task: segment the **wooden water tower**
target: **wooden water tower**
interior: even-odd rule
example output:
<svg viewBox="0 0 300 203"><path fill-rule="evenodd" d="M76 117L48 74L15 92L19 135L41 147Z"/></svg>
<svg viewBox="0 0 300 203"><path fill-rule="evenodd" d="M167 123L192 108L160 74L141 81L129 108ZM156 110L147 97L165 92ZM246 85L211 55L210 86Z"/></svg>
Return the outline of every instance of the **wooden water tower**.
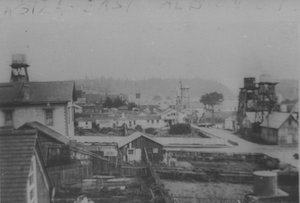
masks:
<svg viewBox="0 0 300 203"><path fill-rule="evenodd" d="M26 61L26 56L23 54L13 54L12 57L11 71L11 75L10 82L28 82L29 80L28 72L27 69L29 66Z"/></svg>

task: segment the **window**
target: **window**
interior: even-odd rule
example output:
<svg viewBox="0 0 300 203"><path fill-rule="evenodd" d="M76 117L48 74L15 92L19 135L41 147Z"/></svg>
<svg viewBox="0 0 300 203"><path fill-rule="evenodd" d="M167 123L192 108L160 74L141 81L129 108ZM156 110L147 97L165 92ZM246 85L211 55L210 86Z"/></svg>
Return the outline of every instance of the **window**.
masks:
<svg viewBox="0 0 300 203"><path fill-rule="evenodd" d="M289 118L288 121L289 125L292 125L292 118Z"/></svg>
<svg viewBox="0 0 300 203"><path fill-rule="evenodd" d="M157 123L159 123L159 120L157 120Z"/></svg>
<svg viewBox="0 0 300 203"><path fill-rule="evenodd" d="M128 149L128 155L133 155L134 153L134 149Z"/></svg>
<svg viewBox="0 0 300 203"><path fill-rule="evenodd" d="M34 178L33 174L30 174L29 179L29 185L31 186L32 185L34 181L33 182Z"/></svg>
<svg viewBox="0 0 300 203"><path fill-rule="evenodd" d="M6 110L4 111L5 121L5 126L12 126L13 124L13 111L11 110Z"/></svg>
<svg viewBox="0 0 300 203"><path fill-rule="evenodd" d="M33 203L37 202L37 193L36 170L36 160L34 156L33 156L31 160L31 163L28 176L27 185L27 202L29 203Z"/></svg>
<svg viewBox="0 0 300 203"><path fill-rule="evenodd" d="M152 125L154 122L154 120L151 120Z"/></svg>
<svg viewBox="0 0 300 203"><path fill-rule="evenodd" d="M33 188L30 192L30 199L31 201L34 197L34 190Z"/></svg>
<svg viewBox="0 0 300 203"><path fill-rule="evenodd" d="M53 109L46 109L45 112L45 117L46 125L51 126L53 126Z"/></svg>
<svg viewBox="0 0 300 203"><path fill-rule="evenodd" d="M158 148L153 148L153 153L158 153Z"/></svg>
<svg viewBox="0 0 300 203"><path fill-rule="evenodd" d="M136 125L136 120L135 121L134 119L133 124Z"/></svg>

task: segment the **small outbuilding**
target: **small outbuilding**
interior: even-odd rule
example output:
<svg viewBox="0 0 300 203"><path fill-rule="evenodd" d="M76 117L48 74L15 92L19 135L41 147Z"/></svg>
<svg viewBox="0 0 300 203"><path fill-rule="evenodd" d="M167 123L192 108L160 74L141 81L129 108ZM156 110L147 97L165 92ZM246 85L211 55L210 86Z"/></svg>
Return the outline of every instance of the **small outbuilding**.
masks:
<svg viewBox="0 0 300 203"><path fill-rule="evenodd" d="M267 142L271 144L284 145L288 145L297 144L298 142L298 123L294 116L292 114L279 112L272 112L263 122L261 125L261 138L265 140Z"/></svg>
<svg viewBox="0 0 300 203"><path fill-rule="evenodd" d="M136 132L129 136L128 136L122 140L123 141L119 143L119 148L122 153L123 159L124 161L129 162L146 162L146 152L147 152L149 160L153 163L157 163L163 160L163 146L154 139L150 137L143 133L137 132Z"/></svg>

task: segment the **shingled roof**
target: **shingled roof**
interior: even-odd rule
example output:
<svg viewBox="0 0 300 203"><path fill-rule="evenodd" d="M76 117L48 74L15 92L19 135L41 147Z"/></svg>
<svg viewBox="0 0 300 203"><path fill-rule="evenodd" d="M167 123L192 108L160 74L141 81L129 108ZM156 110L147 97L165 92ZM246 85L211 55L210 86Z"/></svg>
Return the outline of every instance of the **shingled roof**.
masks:
<svg viewBox="0 0 300 203"><path fill-rule="evenodd" d="M272 112L263 122L261 125L261 127L277 129L279 129L284 122L290 117L295 120L293 116L292 115L288 113L278 112Z"/></svg>
<svg viewBox="0 0 300 203"><path fill-rule="evenodd" d="M31 161L32 155L33 157L37 136L36 131L22 131L12 132L6 131L8 132L0 132L0 170L1 174L0 181L1 179L0 189L1 203L21 203L26 202L26 187Z"/></svg>
<svg viewBox="0 0 300 203"><path fill-rule="evenodd" d="M70 140L68 137L63 135L48 127L39 122L35 121L33 122L28 122L18 128L21 129L36 129L38 131L43 133L51 138L60 142L64 144L69 144Z"/></svg>
<svg viewBox="0 0 300 203"><path fill-rule="evenodd" d="M26 103L30 104L51 103L65 103L69 101L74 100L74 94L75 88L74 82L70 81L56 81L52 82L25 82L27 83L22 82L0 83L0 105L11 104L21 104ZM27 87L28 94L28 98L24 98L24 92Z"/></svg>

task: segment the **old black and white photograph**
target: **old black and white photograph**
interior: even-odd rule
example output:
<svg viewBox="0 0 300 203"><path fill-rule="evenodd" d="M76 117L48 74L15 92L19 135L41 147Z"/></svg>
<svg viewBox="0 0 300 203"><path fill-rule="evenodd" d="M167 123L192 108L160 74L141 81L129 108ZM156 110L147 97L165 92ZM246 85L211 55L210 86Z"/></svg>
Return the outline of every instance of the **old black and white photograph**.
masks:
<svg viewBox="0 0 300 203"><path fill-rule="evenodd" d="M299 101L300 57L300 2L296 0L0 0L0 203L299 203Z"/></svg>

